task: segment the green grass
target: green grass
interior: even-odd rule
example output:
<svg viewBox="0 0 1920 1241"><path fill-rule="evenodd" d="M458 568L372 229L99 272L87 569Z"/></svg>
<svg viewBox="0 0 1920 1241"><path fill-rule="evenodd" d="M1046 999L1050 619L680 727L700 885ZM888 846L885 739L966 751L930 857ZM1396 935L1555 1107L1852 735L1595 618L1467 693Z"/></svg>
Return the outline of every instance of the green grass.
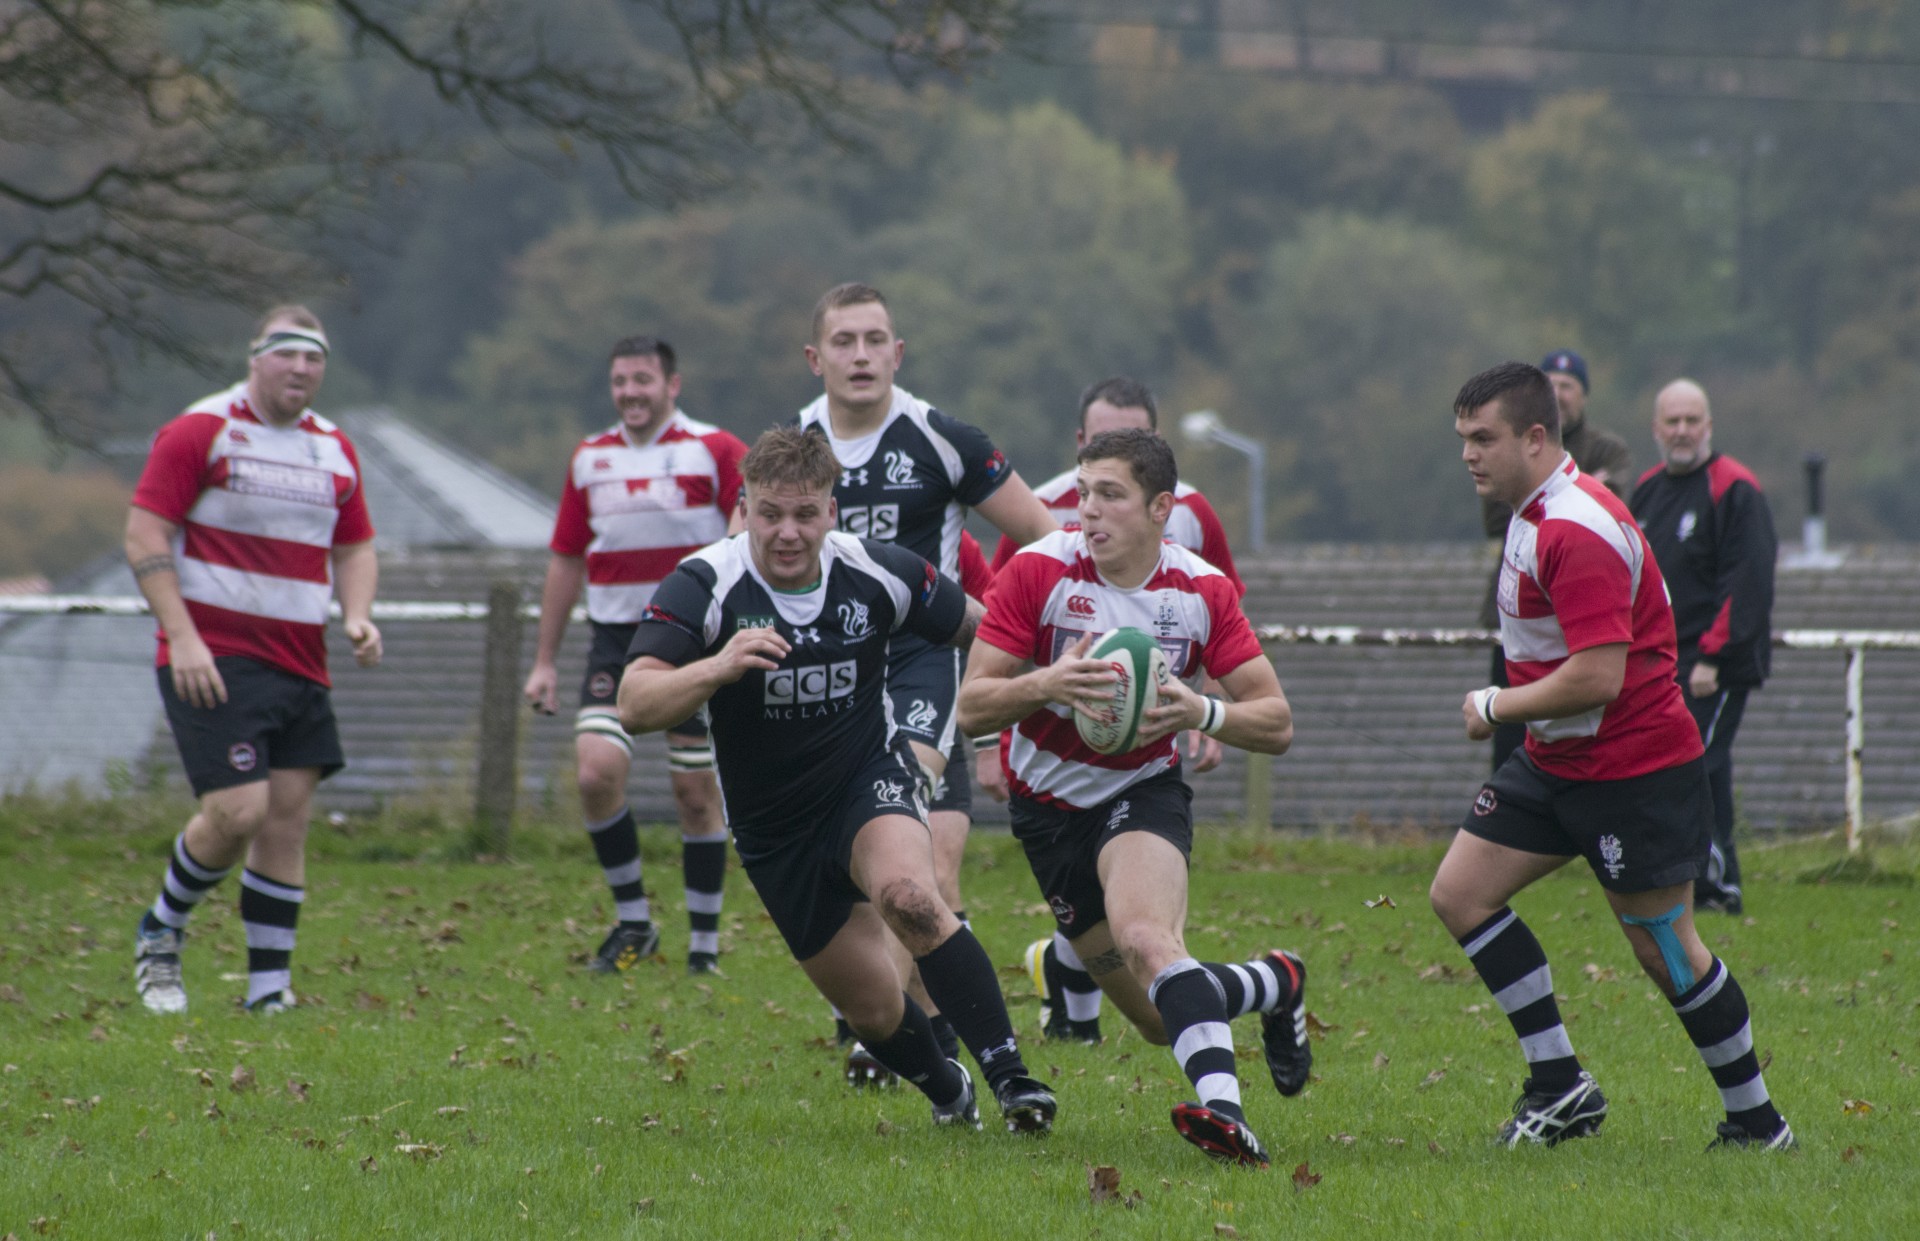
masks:
<svg viewBox="0 0 1920 1241"><path fill-rule="evenodd" d="M827 1018L737 870L729 875L723 979L687 979L673 833L646 833L648 872L669 953L619 981L587 977L578 964L604 929L608 900L577 830L522 828L512 864L460 861L459 829L426 814L317 837L295 980L304 1007L265 1021L234 1011L245 955L229 889L198 914L185 963L194 1009L184 1020L149 1017L130 991L130 928L156 884L178 807L126 800L0 803L0 1235L80 1237L1103 1237L1451 1236L1890 1237L1920 1235L1916 1132L1920 1015L1911 846L1879 847L1874 871L1830 870L1838 847L1821 840L1749 852L1750 917L1707 922L1706 937L1745 983L1771 1085L1803 1143L1794 1158L1702 1154L1720 1115L1711 1082L1665 1003L1639 974L1590 877L1572 867L1517 902L1548 948L1573 1039L1614 1104L1602 1136L1554 1150L1497 1151L1488 1143L1524 1071L1507 1024L1424 903L1437 847L1205 832L1196 852L1191 946L1200 957L1235 960L1280 943L1302 949L1312 971L1308 1005L1325 1026L1310 1090L1282 1101L1265 1085L1253 1022L1238 1023L1250 1119L1277 1158L1266 1174L1216 1168L1173 1134L1166 1113L1187 1091L1170 1053L1141 1042L1108 1009L1102 1048L1039 1044L1030 985L1016 967L1001 974L1035 1069L1057 1086L1062 1113L1050 1139L933 1130L917 1093L854 1094L840 1081ZM1048 925L1018 851L1006 836L980 836L968 852L968 909L992 955L1009 966ZM1115 1165L1133 1206L1089 1202L1088 1166Z"/></svg>

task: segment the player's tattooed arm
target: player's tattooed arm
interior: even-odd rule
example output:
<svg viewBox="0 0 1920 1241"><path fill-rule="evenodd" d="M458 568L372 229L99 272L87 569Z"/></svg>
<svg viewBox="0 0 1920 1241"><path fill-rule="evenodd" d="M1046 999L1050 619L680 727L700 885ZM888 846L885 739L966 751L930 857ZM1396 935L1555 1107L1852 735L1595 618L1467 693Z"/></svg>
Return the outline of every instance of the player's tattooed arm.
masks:
<svg viewBox="0 0 1920 1241"><path fill-rule="evenodd" d="M144 579L156 573L169 572L177 572L176 562L169 552L147 556L132 563L131 568L136 580Z"/></svg>
<svg viewBox="0 0 1920 1241"><path fill-rule="evenodd" d="M966 609L959 627L949 641L949 645L964 649L970 648L985 612L984 605L969 596L966 600Z"/></svg>

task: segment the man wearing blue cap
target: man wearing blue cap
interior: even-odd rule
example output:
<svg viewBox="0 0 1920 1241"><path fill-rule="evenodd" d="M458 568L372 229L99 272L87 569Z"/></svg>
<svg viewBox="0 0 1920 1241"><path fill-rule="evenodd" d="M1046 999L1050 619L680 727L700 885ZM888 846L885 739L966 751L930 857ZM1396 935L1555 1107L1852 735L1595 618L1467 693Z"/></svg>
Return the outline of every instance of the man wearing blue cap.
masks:
<svg viewBox="0 0 1920 1241"><path fill-rule="evenodd" d="M1591 426L1584 417L1590 385L1587 363L1579 353L1564 349L1548 353L1540 365L1552 385L1560 413L1562 445L1582 472L1595 478L1621 499L1626 501L1631 471L1631 452L1623 437ZM1511 753L1524 743L1525 725L1505 724L1495 726L1491 766L1497 771ZM1504 541L1512 509L1497 500L1482 499L1483 527L1489 539ZM1482 605L1479 623L1483 629L1498 629L1495 595L1499 573L1497 566ZM1492 650L1491 673L1495 686L1506 686L1505 652L1498 644Z"/></svg>

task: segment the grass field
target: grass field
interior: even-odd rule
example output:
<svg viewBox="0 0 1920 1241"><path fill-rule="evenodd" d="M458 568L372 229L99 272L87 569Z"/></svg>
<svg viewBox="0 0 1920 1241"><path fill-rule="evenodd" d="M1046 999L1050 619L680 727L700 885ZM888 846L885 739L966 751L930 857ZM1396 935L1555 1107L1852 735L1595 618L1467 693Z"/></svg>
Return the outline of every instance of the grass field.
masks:
<svg viewBox="0 0 1920 1241"><path fill-rule="evenodd" d="M1314 1083L1300 1099L1280 1100L1265 1083L1254 1022L1237 1023L1249 1118L1277 1159L1264 1174L1218 1168L1173 1134L1166 1113L1188 1090L1170 1054L1131 1035L1109 1009L1101 1048L1040 1044L1019 950L1050 927L1016 847L1005 835L976 837L967 862L968 909L1001 974L1034 1066L1061 1098L1056 1133L1040 1140L987 1132L934 1131L917 1092L854 1093L841 1082L829 1022L738 871L730 872L722 978L685 978L676 836L646 832L648 884L666 934L663 957L616 981L586 976L579 963L605 929L607 898L582 835L564 827L522 828L513 863L460 861L457 835L429 818L318 832L294 978L304 1006L271 1020L236 1011L245 957L231 883L197 916L186 958L190 1015L152 1018L130 990L130 928L152 893L179 808L128 800L0 802L0 1234L71 1237L699 1237L703 1238L1726 1237L1920 1237L1920 974L1913 847L1879 845L1877 882L1803 880L1841 857L1830 841L1749 852L1750 916L1707 922L1704 934L1745 983L1770 1084L1802 1141L1795 1157L1702 1154L1720 1114L1711 1082L1666 1004L1640 975L1584 868L1550 879L1516 903L1548 947L1572 1038L1614 1105L1601 1136L1552 1150L1497 1151L1489 1142L1524 1072L1510 1029L1424 902L1438 846L1205 832L1195 857L1191 946L1201 958L1236 960L1280 944L1299 948L1311 967L1309 1007L1321 1024ZM1121 1201L1090 1201L1089 1167L1118 1168Z"/></svg>

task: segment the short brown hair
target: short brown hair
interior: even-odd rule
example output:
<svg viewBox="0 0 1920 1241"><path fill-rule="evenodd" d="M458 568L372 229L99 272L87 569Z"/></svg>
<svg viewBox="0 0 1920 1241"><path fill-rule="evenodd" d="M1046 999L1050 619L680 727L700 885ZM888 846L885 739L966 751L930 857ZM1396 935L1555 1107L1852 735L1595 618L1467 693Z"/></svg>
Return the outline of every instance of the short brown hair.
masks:
<svg viewBox="0 0 1920 1241"><path fill-rule="evenodd" d="M1174 493L1178 485L1177 463L1170 445L1155 431L1135 428L1103 432L1094 436L1078 453L1078 462L1085 463L1098 460L1119 459L1127 463L1135 480L1141 485L1149 502L1162 493Z"/></svg>
<svg viewBox="0 0 1920 1241"><path fill-rule="evenodd" d="M741 474L746 484L755 489L786 486L812 491L831 490L842 470L825 435L816 428L802 429L793 425L770 428L760 436L741 463Z"/></svg>
<svg viewBox="0 0 1920 1241"><path fill-rule="evenodd" d="M1144 383L1125 376L1114 376L1097 381L1084 390L1080 399L1080 426L1084 430L1086 423L1086 412L1095 401L1104 401L1118 409L1141 408L1147 413L1150 428L1158 430L1157 404L1151 389Z"/></svg>
<svg viewBox="0 0 1920 1241"><path fill-rule="evenodd" d="M677 372L677 358L673 347L663 339L646 335L635 335L622 338L613 345L609 357L609 365L618 358L652 356L656 358L663 379L671 379Z"/></svg>
<svg viewBox="0 0 1920 1241"><path fill-rule="evenodd" d="M814 309L812 320L812 341L820 341L826 315L831 310L862 304L878 304L891 316L890 308L884 296L877 288L861 282L847 282L835 286L822 295Z"/></svg>
<svg viewBox="0 0 1920 1241"><path fill-rule="evenodd" d="M255 343L264 338L269 327L277 321L285 319L298 326L325 333L319 318L304 304L281 304L268 309L257 321L249 339Z"/></svg>
<svg viewBox="0 0 1920 1241"><path fill-rule="evenodd" d="M1480 372L1465 382L1454 400L1455 417L1464 417L1498 399L1502 416L1516 435L1523 435L1530 426L1544 426L1551 442L1560 443L1560 424L1558 403L1547 375L1538 368L1524 362L1510 361Z"/></svg>

